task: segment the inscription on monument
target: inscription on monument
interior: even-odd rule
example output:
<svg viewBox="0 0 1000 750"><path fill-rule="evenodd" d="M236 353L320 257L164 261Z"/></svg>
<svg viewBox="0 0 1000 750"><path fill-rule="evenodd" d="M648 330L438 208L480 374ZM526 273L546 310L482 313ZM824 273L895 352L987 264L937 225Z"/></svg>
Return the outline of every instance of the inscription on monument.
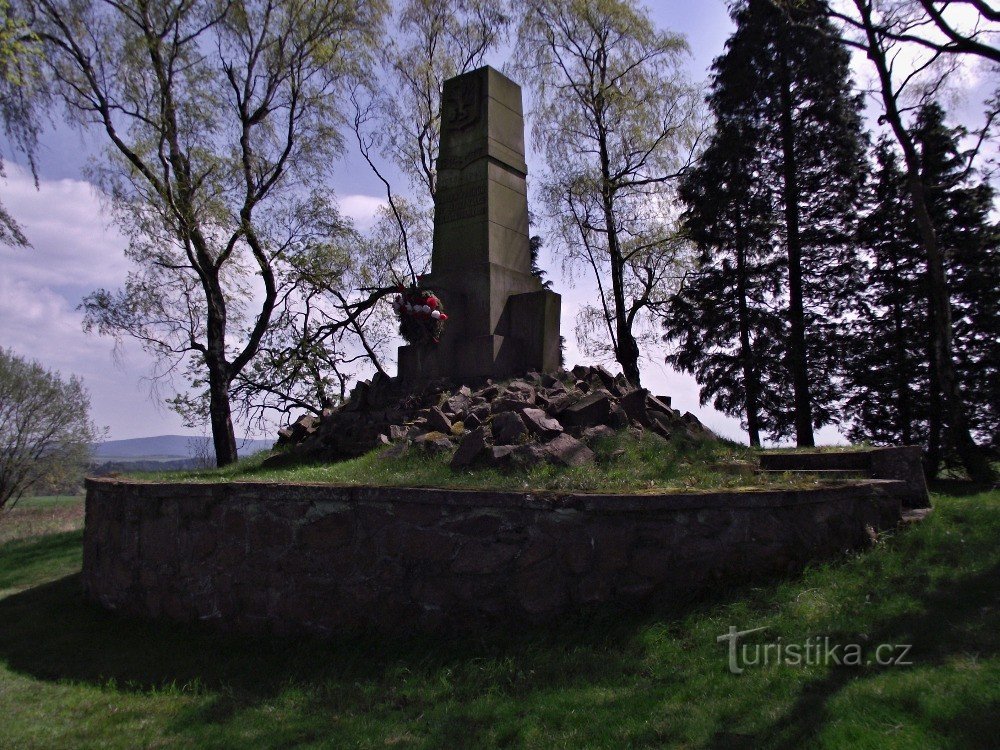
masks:
<svg viewBox="0 0 1000 750"><path fill-rule="evenodd" d="M482 215L486 213L488 192L486 184L469 184L443 189L439 189L435 198L436 221L441 222L450 222Z"/></svg>

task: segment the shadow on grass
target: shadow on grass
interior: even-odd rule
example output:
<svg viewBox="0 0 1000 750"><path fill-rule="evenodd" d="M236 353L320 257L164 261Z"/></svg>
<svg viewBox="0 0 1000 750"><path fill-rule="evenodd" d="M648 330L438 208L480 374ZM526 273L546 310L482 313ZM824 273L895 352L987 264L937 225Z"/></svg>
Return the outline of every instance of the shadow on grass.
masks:
<svg viewBox="0 0 1000 750"><path fill-rule="evenodd" d="M973 654L985 657L1000 654L1000 564L978 574L949 581L947 585L921 594L919 612L885 620L874 632L867 634L869 644L911 644L912 648L908 655L913 667L868 665L861 667L841 666L832 668L822 677L804 683L793 706L766 728L756 733L738 734L723 731L716 735L710 747L722 749L763 747L790 750L805 747L821 728L834 718L829 704L846 688L856 681L877 678L888 670L941 666L954 657ZM996 748L996 717L1000 711L1000 702L986 697L987 704L965 705L960 713L938 728L948 740L948 746L966 748ZM858 642L858 633L831 633L831 643ZM908 707L914 715L920 715L920 706L914 705Z"/></svg>
<svg viewBox="0 0 1000 750"><path fill-rule="evenodd" d="M56 577L75 567L79 566L81 558L82 531L71 531L21 539L17 539L0 544L0 590L28 585L41 579Z"/></svg>
<svg viewBox="0 0 1000 750"><path fill-rule="evenodd" d="M129 618L105 610L84 598L80 574L76 574L0 599L0 655L12 669L46 680L67 679L101 685L113 681L118 689L148 690L166 687L221 688L250 695L270 696L293 682L380 680L389 672L433 672L467 660L511 656L543 658L550 649L556 662L562 647L585 644L597 647L589 664L584 659L569 671L554 670L551 684L580 677L579 672L619 670L642 653L629 654L631 637L650 614L639 611L627 614L605 612L572 617L556 626L515 632L490 629L474 635L386 637L373 634L344 635L330 639L256 636L220 633L200 625Z"/></svg>
<svg viewBox="0 0 1000 750"><path fill-rule="evenodd" d="M964 479L951 479L940 478L928 481L928 488L932 493L948 495L954 497L968 497L988 492L992 487L986 485L980 484Z"/></svg>

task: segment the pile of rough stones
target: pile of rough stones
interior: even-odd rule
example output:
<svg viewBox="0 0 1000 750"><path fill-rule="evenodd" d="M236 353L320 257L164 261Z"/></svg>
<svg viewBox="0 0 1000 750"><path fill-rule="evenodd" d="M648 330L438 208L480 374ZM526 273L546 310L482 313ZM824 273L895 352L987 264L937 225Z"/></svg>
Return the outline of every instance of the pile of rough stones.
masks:
<svg viewBox="0 0 1000 750"><path fill-rule="evenodd" d="M439 454L454 452L450 466L457 471L476 464L528 467L546 461L567 466L580 466L596 459L590 444L621 429L646 430L665 438L710 439L716 437L692 414L671 409L670 398L653 396L645 389L632 387L622 375L614 376L604 368L579 366L553 373L531 373L506 383L489 382L475 390L465 386L452 390L433 389L395 401L391 397L393 381L384 380L360 384L345 405L320 417L304 416L279 432L278 447L292 446L271 461L276 466L294 457L315 458L341 458L362 453L378 445L392 445L381 455L394 458L414 449Z"/></svg>

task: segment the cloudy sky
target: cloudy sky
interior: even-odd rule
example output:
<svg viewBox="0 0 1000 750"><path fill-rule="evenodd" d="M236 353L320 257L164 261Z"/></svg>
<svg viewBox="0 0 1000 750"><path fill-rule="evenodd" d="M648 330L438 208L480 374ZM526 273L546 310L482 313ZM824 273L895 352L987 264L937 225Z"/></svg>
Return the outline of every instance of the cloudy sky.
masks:
<svg viewBox="0 0 1000 750"><path fill-rule="evenodd" d="M170 383L154 384L150 379L152 361L134 344L126 343L117 350L113 341L82 332L79 306L82 296L99 287L115 289L123 283L129 267L122 253L125 243L102 209L100 196L84 176L86 164L100 152L101 142L56 123L43 136L39 156L38 188L15 156L5 152L7 179L0 184L2 201L23 226L33 247L18 249L0 247L0 345L66 374L81 375L91 393L93 417L98 424L109 428L111 440L163 434L196 434L161 404L171 393ZM704 80L712 59L720 53L732 27L723 0L659 0L649 4L657 25L684 34L692 50L687 64L694 80ZM644 365L644 382L653 392L672 395L675 407L695 412L708 425L724 436L746 440L738 422L698 404L697 386L691 378L671 371L662 364L662 353L656 352ZM383 199L381 185L356 154L348 154L330 176L343 212L365 229ZM570 363L583 361L571 339L577 306L592 294L589 284L578 279L575 285L560 276L557 262L544 258L557 292L563 293L563 331L570 343L567 359ZM976 69L970 69L952 105L974 122L978 115L984 86ZM837 431L825 428L818 437L826 443L840 440ZM531 171L533 154L529 153L528 162ZM859 67L859 79L867 75ZM503 56L492 63L503 64Z"/></svg>

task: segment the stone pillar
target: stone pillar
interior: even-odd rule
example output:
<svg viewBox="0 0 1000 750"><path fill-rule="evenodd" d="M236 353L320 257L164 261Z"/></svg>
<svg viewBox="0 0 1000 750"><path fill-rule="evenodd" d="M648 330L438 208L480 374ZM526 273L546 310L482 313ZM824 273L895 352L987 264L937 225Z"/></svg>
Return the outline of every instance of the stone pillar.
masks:
<svg viewBox="0 0 1000 750"><path fill-rule="evenodd" d="M442 339L438 345L404 346L399 349L399 380L416 385L437 378L467 381L508 376L529 370L550 371L558 368L560 296L545 289L531 272L524 150L524 127L520 87L493 68L485 67L445 81L444 90L431 274L421 280L421 287L433 290L442 300L449 317Z"/></svg>

